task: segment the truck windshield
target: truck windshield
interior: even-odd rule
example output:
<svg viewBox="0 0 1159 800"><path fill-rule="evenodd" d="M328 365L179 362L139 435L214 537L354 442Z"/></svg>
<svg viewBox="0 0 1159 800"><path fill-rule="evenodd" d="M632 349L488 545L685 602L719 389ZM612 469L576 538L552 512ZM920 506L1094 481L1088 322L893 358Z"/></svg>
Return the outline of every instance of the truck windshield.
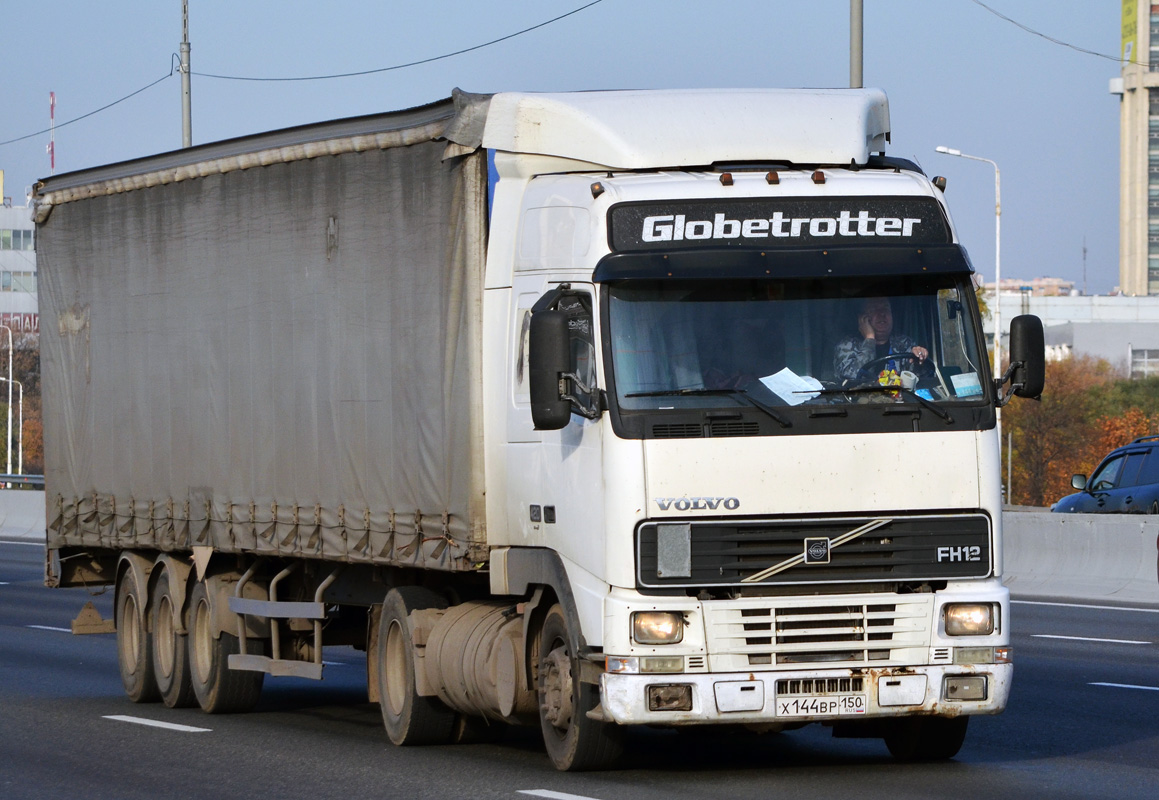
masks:
<svg viewBox="0 0 1159 800"><path fill-rule="evenodd" d="M953 406L988 401L986 355L979 347L972 285L967 274L912 277L775 280L625 280L608 285L607 307L612 375L618 407L622 412L755 405L798 410L883 403L912 403L944 417Z"/></svg>

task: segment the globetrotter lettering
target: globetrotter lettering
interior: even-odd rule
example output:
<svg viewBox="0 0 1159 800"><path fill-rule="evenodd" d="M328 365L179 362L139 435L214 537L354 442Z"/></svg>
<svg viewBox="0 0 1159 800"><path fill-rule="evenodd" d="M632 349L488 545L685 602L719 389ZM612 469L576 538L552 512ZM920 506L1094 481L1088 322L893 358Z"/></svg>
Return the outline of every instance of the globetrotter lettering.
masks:
<svg viewBox="0 0 1159 800"><path fill-rule="evenodd" d="M715 213L712 219L688 219L686 214L648 216L643 219L642 242L665 242L669 241L792 238L807 236L814 238L890 237L911 238L923 219L907 217L874 217L866 210L856 211L842 210L834 217L790 217L777 210L768 218L728 219L724 213Z"/></svg>
<svg viewBox="0 0 1159 800"><path fill-rule="evenodd" d="M662 511L673 509L677 511L694 511L715 510L722 508L729 510L735 510L739 508L740 503L739 499L732 497L727 498L721 497L683 497L681 498L656 498L655 501Z"/></svg>

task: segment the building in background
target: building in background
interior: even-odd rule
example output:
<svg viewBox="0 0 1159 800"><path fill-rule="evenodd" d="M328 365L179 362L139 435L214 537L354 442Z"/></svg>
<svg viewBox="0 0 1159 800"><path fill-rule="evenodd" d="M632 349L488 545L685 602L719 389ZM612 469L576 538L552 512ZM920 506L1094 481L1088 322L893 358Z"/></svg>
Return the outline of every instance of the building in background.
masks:
<svg viewBox="0 0 1159 800"><path fill-rule="evenodd" d="M13 206L12 198L4 193L3 171L0 171L0 287L0 325L7 326L16 338L25 333L39 333L39 324L37 298L37 274L35 244L35 226L31 218L29 206ZM1 342L6 345L6 339Z"/></svg>
<svg viewBox="0 0 1159 800"><path fill-rule="evenodd" d="M1020 314L1034 314L1042 320L1048 359L1059 360L1075 356L1087 356L1106 360L1124 377L1134 378L1159 376L1159 297L1052 295L1035 293L1027 283L1022 291L1007 290L1005 279L1000 297L1004 352L1008 354L1009 321ZM993 313L983 321L987 340L992 343L994 318ZM993 308L993 293L988 293L987 298Z"/></svg>
<svg viewBox="0 0 1159 800"><path fill-rule="evenodd" d="M1121 76L1111 80L1111 92L1120 96L1120 286L1123 293L1130 296L1159 295L1159 5L1135 0L1122 0Z"/></svg>

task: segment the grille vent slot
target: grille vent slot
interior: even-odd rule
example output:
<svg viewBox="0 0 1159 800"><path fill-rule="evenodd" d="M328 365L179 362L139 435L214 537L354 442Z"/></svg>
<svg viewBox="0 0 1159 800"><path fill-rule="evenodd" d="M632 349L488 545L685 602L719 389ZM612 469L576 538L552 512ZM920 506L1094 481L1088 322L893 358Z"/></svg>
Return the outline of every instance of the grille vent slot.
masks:
<svg viewBox="0 0 1159 800"><path fill-rule="evenodd" d="M659 439L692 438L702 438L704 434L703 428L700 424L694 423L675 423L671 424L658 424L653 426L652 431L653 437Z"/></svg>
<svg viewBox="0 0 1159 800"><path fill-rule="evenodd" d="M713 437L721 437L754 436L759 434L760 428L759 423L755 422L735 421L718 421L711 424L710 430Z"/></svg>

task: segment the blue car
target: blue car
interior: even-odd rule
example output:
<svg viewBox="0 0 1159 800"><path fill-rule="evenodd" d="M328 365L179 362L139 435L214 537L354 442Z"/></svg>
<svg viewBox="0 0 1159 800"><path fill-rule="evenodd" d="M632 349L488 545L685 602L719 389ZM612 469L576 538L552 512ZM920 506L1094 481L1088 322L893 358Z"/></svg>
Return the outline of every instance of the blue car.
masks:
<svg viewBox="0 0 1159 800"><path fill-rule="evenodd" d="M1134 440L1129 444L1114 450L1105 457L1089 478L1077 474L1072 477L1072 486L1080 491L1062 498L1051 509L1055 512L1088 513L1140 513L1159 514L1159 436L1144 436Z"/></svg>

